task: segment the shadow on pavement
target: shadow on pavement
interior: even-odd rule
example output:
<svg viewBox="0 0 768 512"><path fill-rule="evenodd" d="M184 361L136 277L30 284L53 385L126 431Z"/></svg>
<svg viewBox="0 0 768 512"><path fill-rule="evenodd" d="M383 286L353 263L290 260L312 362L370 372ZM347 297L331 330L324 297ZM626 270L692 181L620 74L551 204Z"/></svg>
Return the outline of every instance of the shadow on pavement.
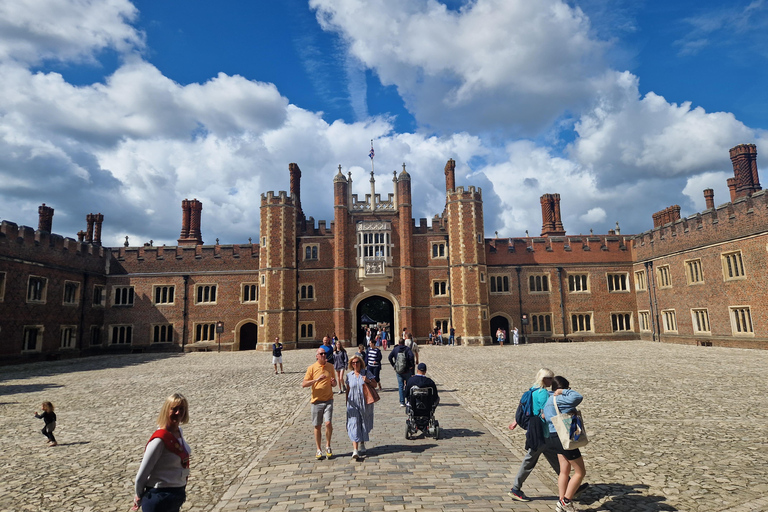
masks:
<svg viewBox="0 0 768 512"><path fill-rule="evenodd" d="M478 437L488 434L485 432L468 429L460 428L456 429L444 428L441 425L440 432L440 439L462 438L467 437Z"/></svg>
<svg viewBox="0 0 768 512"><path fill-rule="evenodd" d="M48 377L68 373L127 367L140 365L154 361L179 357L184 357L182 352L161 352L159 353L125 354L101 355L80 357L55 361L44 361L29 363L16 364L12 366L3 366L3 371L0 375L0 381L4 381L34 377Z"/></svg>
<svg viewBox="0 0 768 512"><path fill-rule="evenodd" d="M34 384L4 385L0 385L0 396L43 391L55 388L60 388L64 387L63 385L50 383L52 384Z"/></svg>
<svg viewBox="0 0 768 512"><path fill-rule="evenodd" d="M437 444L431 443L429 444L415 444L411 445L401 444L395 444L385 445L369 448L366 453L366 457L369 458L378 455L409 452L407 453L422 453L432 448L437 447Z"/></svg>
<svg viewBox="0 0 768 512"><path fill-rule="evenodd" d="M642 484L629 485L614 483L607 484L591 484L578 501L583 505L598 504L597 508L585 508L584 511L619 511L666 512L677 511L678 509L666 503L666 498L662 496L640 494L650 487ZM598 500L603 503L597 504Z"/></svg>

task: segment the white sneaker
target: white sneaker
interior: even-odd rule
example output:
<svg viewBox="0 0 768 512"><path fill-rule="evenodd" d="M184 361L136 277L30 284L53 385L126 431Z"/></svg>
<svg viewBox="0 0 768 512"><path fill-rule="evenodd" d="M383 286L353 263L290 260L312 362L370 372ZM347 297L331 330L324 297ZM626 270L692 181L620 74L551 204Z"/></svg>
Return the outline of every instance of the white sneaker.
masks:
<svg viewBox="0 0 768 512"><path fill-rule="evenodd" d="M353 450L352 458L355 460L359 460L359 455L358 450Z"/></svg>
<svg viewBox="0 0 768 512"><path fill-rule="evenodd" d="M562 500L558 500L557 504L556 509L557 512L578 512L573 502L569 501L566 505Z"/></svg>

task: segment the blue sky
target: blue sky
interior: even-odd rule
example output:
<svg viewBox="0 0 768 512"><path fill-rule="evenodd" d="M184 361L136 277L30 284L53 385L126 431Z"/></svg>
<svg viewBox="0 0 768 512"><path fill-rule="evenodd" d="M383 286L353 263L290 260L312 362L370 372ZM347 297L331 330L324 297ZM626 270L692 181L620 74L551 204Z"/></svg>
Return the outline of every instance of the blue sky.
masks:
<svg viewBox="0 0 768 512"><path fill-rule="evenodd" d="M457 161L457 184L483 187L486 236L538 235L541 224L540 195L559 192L567 233L605 233L619 221L623 235L650 229L652 213L677 203L685 216L704 209L703 188L713 187L718 205L729 199L725 181L732 173L727 150L737 143L756 143L760 153L766 139L768 5L762 1L713 2L506 0L447 1L417 0L148 1L0 0L0 218L36 227L39 203L55 207L54 231L72 237L85 226L86 213L104 212L104 244L117 245L128 235L133 246L149 241L174 245L180 229L180 200L195 197L204 202L202 234L205 242L241 243L258 236L259 194L288 188L288 163L301 166L304 211L317 219L332 219L332 179L339 164L353 175L355 191L364 194L368 185L370 139L375 139L377 191L392 192L391 173L405 163L413 178L414 216L428 218L441 211L444 200L443 166L450 157Z"/></svg>

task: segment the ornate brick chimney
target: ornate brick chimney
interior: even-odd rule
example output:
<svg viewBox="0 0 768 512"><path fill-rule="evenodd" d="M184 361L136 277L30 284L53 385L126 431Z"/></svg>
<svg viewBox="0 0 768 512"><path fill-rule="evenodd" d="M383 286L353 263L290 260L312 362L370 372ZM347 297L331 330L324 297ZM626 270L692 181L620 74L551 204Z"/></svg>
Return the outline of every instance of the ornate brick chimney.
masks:
<svg viewBox="0 0 768 512"><path fill-rule="evenodd" d="M178 245L202 245L203 243L201 236L201 217L202 203L196 199L190 200L186 199L182 201L183 218L182 216L182 228L180 237L178 240Z"/></svg>
<svg viewBox="0 0 768 512"><path fill-rule="evenodd" d="M101 246L101 240L102 226L104 218L103 214L99 213L94 215L95 226L94 227L93 244Z"/></svg>
<svg viewBox="0 0 768 512"><path fill-rule="evenodd" d="M711 210L715 208L714 199L714 193L713 189L709 188L704 190L704 196L707 210Z"/></svg>
<svg viewBox="0 0 768 512"><path fill-rule="evenodd" d="M663 225L680 220L680 211L681 209L679 205L673 205L653 214L654 228L662 227Z"/></svg>
<svg viewBox="0 0 768 512"><path fill-rule="evenodd" d="M296 163L289 163L290 185L290 192L292 197L294 197L298 215L298 220L302 220L304 217L300 199L301 193L301 171L299 167Z"/></svg>
<svg viewBox="0 0 768 512"><path fill-rule="evenodd" d="M761 189L756 162L757 152L755 144L740 144L730 149L730 157L733 165L735 181L735 192L736 198L750 196Z"/></svg>
<svg viewBox="0 0 768 512"><path fill-rule="evenodd" d="M542 210L542 220L543 220L541 236L565 236L565 231L561 220L560 203L560 198L559 194L544 194L540 199Z"/></svg>
<svg viewBox="0 0 768 512"><path fill-rule="evenodd" d="M453 159L449 159L444 169L446 186L446 192L454 191L455 187L455 162Z"/></svg>
<svg viewBox="0 0 768 512"><path fill-rule="evenodd" d="M52 228L52 220L54 213L54 209L45 205L45 202L38 208L39 218L38 230L40 231L51 232Z"/></svg>

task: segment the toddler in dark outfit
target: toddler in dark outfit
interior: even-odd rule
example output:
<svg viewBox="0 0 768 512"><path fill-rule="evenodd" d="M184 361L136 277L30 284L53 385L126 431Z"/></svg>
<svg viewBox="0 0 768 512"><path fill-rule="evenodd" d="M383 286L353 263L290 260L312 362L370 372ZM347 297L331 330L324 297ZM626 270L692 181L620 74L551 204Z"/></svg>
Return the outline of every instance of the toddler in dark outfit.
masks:
<svg viewBox="0 0 768 512"><path fill-rule="evenodd" d="M48 401L42 403L43 412L39 414L36 410L35 415L36 418L43 419L45 425L41 431L43 435L44 435L49 439L48 444L52 447L58 445L52 431L56 428L56 415L54 412L54 407L52 403Z"/></svg>

